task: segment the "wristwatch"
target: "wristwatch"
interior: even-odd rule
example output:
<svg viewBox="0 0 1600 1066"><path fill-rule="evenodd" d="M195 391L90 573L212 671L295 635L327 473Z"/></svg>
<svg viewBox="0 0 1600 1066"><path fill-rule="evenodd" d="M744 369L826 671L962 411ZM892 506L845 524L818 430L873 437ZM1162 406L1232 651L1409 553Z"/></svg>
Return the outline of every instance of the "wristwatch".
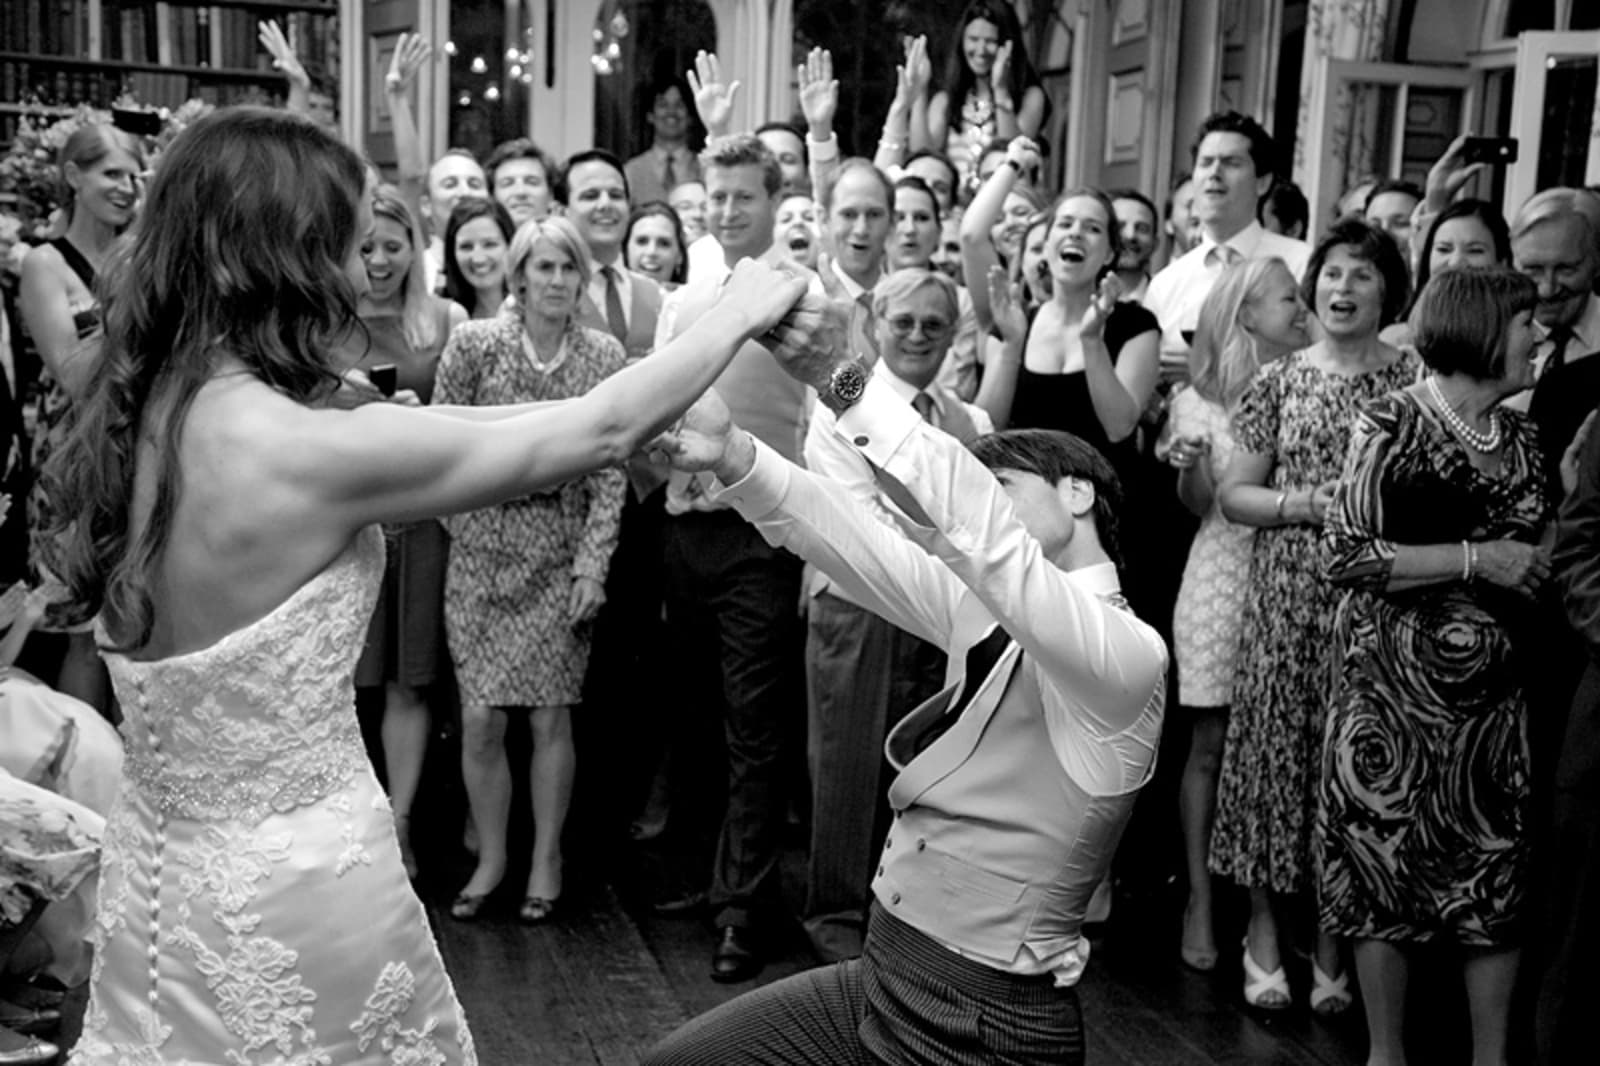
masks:
<svg viewBox="0 0 1600 1066"><path fill-rule="evenodd" d="M869 375L868 371L857 359L835 366L831 372L827 390L828 405L838 412L842 412L858 402L864 391Z"/></svg>

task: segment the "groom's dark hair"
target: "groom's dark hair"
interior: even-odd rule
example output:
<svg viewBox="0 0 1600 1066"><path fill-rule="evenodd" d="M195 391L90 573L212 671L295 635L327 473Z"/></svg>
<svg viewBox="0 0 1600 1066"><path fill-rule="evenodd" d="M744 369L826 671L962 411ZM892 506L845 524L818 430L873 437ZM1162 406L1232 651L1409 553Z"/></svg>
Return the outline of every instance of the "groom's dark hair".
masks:
<svg viewBox="0 0 1600 1066"><path fill-rule="evenodd" d="M1118 516L1123 500L1122 488L1116 472L1100 452L1080 438L1067 432L1042 429L1019 429L986 434L971 443L970 450L990 470L1008 470L1035 474L1054 487L1067 477L1089 481L1095 490L1094 521L1102 548L1118 568L1122 566L1118 532Z"/></svg>

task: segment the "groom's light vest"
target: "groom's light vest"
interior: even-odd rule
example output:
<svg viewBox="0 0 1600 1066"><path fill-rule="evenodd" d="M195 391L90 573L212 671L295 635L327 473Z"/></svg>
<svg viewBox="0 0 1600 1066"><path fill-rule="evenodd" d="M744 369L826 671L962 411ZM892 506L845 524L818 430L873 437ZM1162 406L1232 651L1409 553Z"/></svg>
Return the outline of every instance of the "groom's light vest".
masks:
<svg viewBox="0 0 1600 1066"><path fill-rule="evenodd" d="M894 817L872 888L879 902L898 918L945 943L988 960L1012 961L1025 943L1039 959L1051 958L1077 940L1089 897L1106 872L1137 795L1137 786L1118 796L1091 796L1073 781L1057 758L1045 725L1035 670L1012 642L955 724L917 755L918 741L948 708L959 686L954 685L908 715L891 733L886 746L891 761L901 770L888 791ZM1164 700L1164 686L1158 686L1153 701ZM1139 784L1153 771L1153 756Z"/></svg>

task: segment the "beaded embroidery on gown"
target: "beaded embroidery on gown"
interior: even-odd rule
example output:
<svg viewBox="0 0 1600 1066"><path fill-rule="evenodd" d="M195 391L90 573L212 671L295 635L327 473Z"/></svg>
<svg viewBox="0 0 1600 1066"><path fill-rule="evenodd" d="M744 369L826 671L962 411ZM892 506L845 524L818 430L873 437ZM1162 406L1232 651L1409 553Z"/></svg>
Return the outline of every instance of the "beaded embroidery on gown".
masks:
<svg viewBox="0 0 1600 1066"><path fill-rule="evenodd" d="M124 714L124 780L105 833L89 1007L72 1066L356 1066L475 1066L473 1043L421 906L402 868L390 807L365 755L354 709L353 673L383 570L382 533L375 526L359 534L342 555L269 614L201 651L149 662L105 655Z"/></svg>

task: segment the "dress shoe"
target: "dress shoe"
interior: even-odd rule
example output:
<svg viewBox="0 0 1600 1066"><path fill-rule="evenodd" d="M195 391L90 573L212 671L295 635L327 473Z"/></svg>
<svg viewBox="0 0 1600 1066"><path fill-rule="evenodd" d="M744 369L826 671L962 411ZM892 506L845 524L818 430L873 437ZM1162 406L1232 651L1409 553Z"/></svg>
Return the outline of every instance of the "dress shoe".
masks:
<svg viewBox="0 0 1600 1066"><path fill-rule="evenodd" d="M24 1036L0 1025L0 1066L42 1066L55 1060L61 1051L56 1045L33 1036Z"/></svg>
<svg viewBox="0 0 1600 1066"><path fill-rule="evenodd" d="M664 916L686 916L695 914L705 909L708 904L708 896L705 891L691 890L659 898L652 904L652 909L656 914Z"/></svg>
<svg viewBox="0 0 1600 1066"><path fill-rule="evenodd" d="M725 926L720 930L717 946L713 954L711 978L720 983L739 983L755 977L763 967L764 963L754 945L752 931L736 926Z"/></svg>

